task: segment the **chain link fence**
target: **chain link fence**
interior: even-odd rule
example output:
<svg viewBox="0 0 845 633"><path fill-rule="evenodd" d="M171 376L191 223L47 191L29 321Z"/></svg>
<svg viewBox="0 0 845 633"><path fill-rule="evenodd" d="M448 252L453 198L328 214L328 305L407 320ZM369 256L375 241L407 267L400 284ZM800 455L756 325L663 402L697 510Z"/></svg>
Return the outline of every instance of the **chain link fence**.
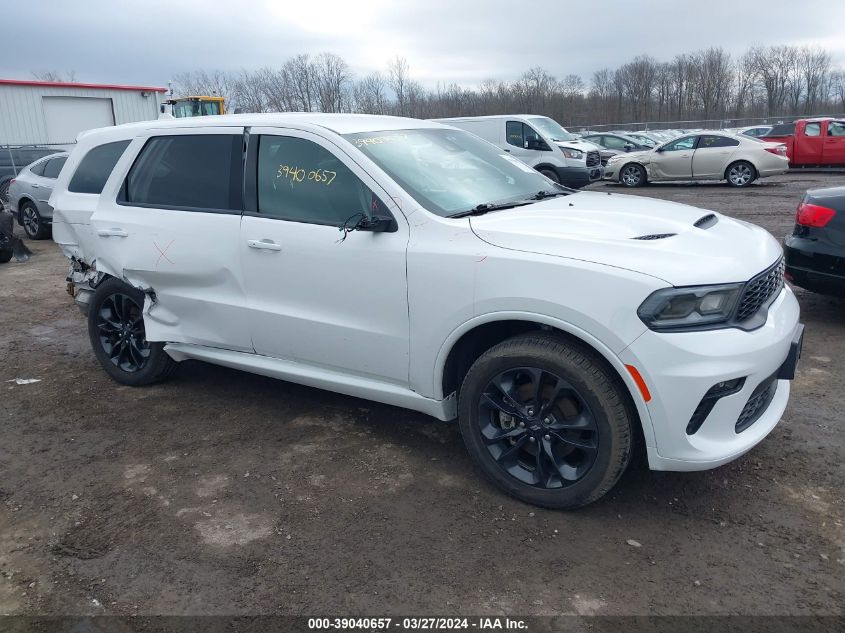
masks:
<svg viewBox="0 0 845 633"><path fill-rule="evenodd" d="M656 121L617 123L573 126L570 131L576 132L591 131L599 132L616 130L635 131L663 130L668 129L721 129L745 127L755 125L770 125L793 122L801 119L823 117L844 118L845 114L819 114L815 115L794 115L759 117L708 119L685 120L675 121Z"/></svg>

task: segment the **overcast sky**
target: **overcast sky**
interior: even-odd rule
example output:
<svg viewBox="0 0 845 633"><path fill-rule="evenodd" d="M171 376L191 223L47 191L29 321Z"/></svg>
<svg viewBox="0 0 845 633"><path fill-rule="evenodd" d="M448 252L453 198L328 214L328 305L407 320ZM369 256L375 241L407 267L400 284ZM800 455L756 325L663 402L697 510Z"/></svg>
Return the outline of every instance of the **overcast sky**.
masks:
<svg viewBox="0 0 845 633"><path fill-rule="evenodd" d="M387 60L399 55L407 59L413 77L430 88L442 81L474 85L486 78L513 79L532 66L541 65L558 77L575 72L588 81L594 69L615 67L644 52L664 61L676 54L714 45L739 54L752 44L819 44L830 50L837 65L845 66L845 3L840 0L767 1L751 3L734 0L584 0L580 1L346 0L24 0L4 4L0 52L0 78L32 78L31 71L75 71L77 81L164 86L178 72L200 69L236 70L280 65L294 53L330 51L342 56L357 75L384 68Z"/></svg>

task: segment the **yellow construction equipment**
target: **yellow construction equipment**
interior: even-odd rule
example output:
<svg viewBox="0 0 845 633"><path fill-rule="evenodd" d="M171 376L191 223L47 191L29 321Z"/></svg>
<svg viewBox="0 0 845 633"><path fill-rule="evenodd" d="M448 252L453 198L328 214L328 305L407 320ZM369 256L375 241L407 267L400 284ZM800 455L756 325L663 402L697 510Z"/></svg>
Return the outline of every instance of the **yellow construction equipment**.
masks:
<svg viewBox="0 0 845 633"><path fill-rule="evenodd" d="M162 105L161 111L164 115L169 110L173 117L178 118L214 115L221 115L225 113L225 105L224 98L219 96L188 96L176 98L168 99Z"/></svg>

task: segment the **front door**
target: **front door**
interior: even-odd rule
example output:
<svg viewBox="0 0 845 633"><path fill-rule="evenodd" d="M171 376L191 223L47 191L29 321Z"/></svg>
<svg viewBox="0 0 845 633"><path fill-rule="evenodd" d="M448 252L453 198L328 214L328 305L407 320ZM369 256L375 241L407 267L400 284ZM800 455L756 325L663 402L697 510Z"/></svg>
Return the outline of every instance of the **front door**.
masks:
<svg viewBox="0 0 845 633"><path fill-rule="evenodd" d="M669 179L691 179L693 156L698 136L687 136L675 140L662 146L661 152L656 150L651 155L650 171L654 177Z"/></svg>
<svg viewBox="0 0 845 633"><path fill-rule="evenodd" d="M317 135L304 131L252 128L249 143L247 208L240 233L241 258L250 311L249 325L256 353L408 386L409 325L406 270L406 255L409 233L407 222L388 194L341 149ZM391 215L396 221L390 232L348 231L362 216Z"/></svg>
<svg viewBox="0 0 845 633"><path fill-rule="evenodd" d="M149 297L145 319L147 339L153 341L180 342L252 352L252 344L246 323L246 304L240 270L239 235L242 209L243 127L191 128L189 135L179 130L152 130L145 139L136 139L132 147L142 146L130 169L123 159L115 169L128 174L124 177L116 173L107 183L91 221L99 259L118 276L146 290Z"/></svg>
<svg viewBox="0 0 845 633"><path fill-rule="evenodd" d="M701 135L693 156L692 171L693 177L705 179L712 178L723 178L731 157L739 145L739 141L725 136L715 135Z"/></svg>

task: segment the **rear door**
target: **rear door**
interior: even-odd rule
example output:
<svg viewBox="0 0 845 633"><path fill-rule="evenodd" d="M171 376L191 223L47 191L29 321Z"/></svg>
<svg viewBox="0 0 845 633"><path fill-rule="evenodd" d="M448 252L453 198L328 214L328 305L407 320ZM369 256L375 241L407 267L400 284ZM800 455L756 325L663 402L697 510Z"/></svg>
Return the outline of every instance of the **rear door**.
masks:
<svg viewBox="0 0 845 633"><path fill-rule="evenodd" d="M306 131L271 128L250 130L247 188L247 205L239 241L249 308L249 325L256 353L408 386L409 334L406 262L409 226L390 196L347 154L325 138ZM361 216L392 215L397 222L390 232L342 231L343 225L352 226Z"/></svg>
<svg viewBox="0 0 845 633"><path fill-rule="evenodd" d="M655 177L669 179L692 179L692 164L698 136L693 135L679 138L662 146L661 151L654 151L650 156L651 163L650 168Z"/></svg>
<svg viewBox="0 0 845 633"><path fill-rule="evenodd" d="M238 249L238 238L242 213L243 127L212 127L203 128L152 130L135 140L125 160L121 161L109 181L91 219L98 261L114 274L147 291L148 297L145 308L145 326L150 341L182 342L245 351L253 351L246 321L246 301L243 289Z"/></svg>
<svg viewBox="0 0 845 633"><path fill-rule="evenodd" d="M823 134L822 122L807 122L804 126L803 132L799 129L794 137L793 144L793 162L804 164L819 164L823 162L824 141Z"/></svg>
<svg viewBox="0 0 845 633"><path fill-rule="evenodd" d="M44 166L43 173L38 190L39 194L38 201L39 213L44 217L52 218L53 210L49 203L49 199L52 193L57 179L67 159L67 156L61 156L48 160Z"/></svg>
<svg viewBox="0 0 845 633"><path fill-rule="evenodd" d="M826 164L845 164L845 121L831 121L827 123L827 134L824 139L823 154L823 162Z"/></svg>
<svg viewBox="0 0 845 633"><path fill-rule="evenodd" d="M692 170L693 177L706 179L713 178L722 178L734 152L740 144L738 140L719 135L701 135L693 155Z"/></svg>

